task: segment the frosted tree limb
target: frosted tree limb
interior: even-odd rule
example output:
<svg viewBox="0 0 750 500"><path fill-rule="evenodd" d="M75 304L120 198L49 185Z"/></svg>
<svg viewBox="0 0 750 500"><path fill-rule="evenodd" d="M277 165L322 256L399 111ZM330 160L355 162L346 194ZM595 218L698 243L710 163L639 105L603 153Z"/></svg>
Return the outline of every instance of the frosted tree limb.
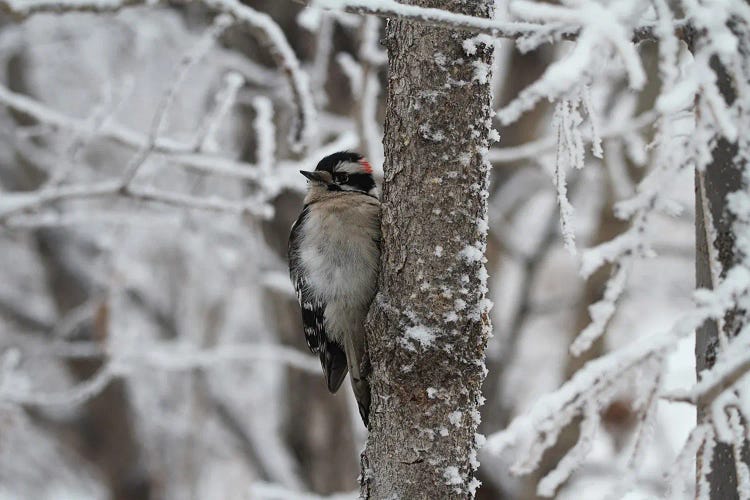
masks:
<svg viewBox="0 0 750 500"><path fill-rule="evenodd" d="M198 197L151 188L138 188L132 187L125 192L121 181L116 180L89 184L69 185L37 192L9 193L4 195L0 205L0 224L4 223L10 217L16 214L39 208L57 201L80 199L87 199L111 196L151 202L180 207L241 214L245 213L268 218L272 213L272 208L264 202L259 204L257 200L234 202L215 197Z"/></svg>
<svg viewBox="0 0 750 500"><path fill-rule="evenodd" d="M233 18L233 22L248 30L260 44L268 49L277 66L285 75L289 83L296 109L296 125L290 130L292 146L298 150L303 150L313 137L316 112L307 75L302 69L300 63L281 29L271 17L235 0L200 0L203 4L219 13L228 14ZM91 12L96 13L116 12L123 9L137 6L170 5L169 0L0 0L0 11L9 14L19 20L41 13Z"/></svg>
<svg viewBox="0 0 750 500"><path fill-rule="evenodd" d="M557 136L550 135L546 137L517 146L500 148L490 148L486 158L492 163L508 163L536 158L543 154L554 150L557 144ZM599 136L601 140L617 138L642 129L654 123L658 117L657 113L649 111L635 117L631 120L624 123L600 127ZM584 141L588 143L593 142L590 134L583 134Z"/></svg>
<svg viewBox="0 0 750 500"><path fill-rule="evenodd" d="M239 91L245 82L244 76L238 72L231 71L223 77L223 85L221 89L215 97L213 105L206 117L202 122L200 127L195 136L194 143L194 148L196 152L208 152L215 153L219 149L216 143L216 135L223 121L229 113L234 105Z"/></svg>
<svg viewBox="0 0 750 500"><path fill-rule="evenodd" d="M93 398L103 391L119 374L112 364L107 364L91 378L67 390L51 393L27 391L27 390L20 391L6 387L0 386L0 401L4 401L27 406L75 406L80 405Z"/></svg>
<svg viewBox="0 0 750 500"><path fill-rule="evenodd" d="M194 170L244 178L251 180L257 179L254 165L208 153L195 153L195 145L161 136L153 140L153 152L167 156L169 160ZM0 104L29 116L55 130L65 130L82 136L90 132L90 126L83 120L67 116L30 97L13 92L0 84ZM150 141L146 135L111 121L106 121L96 132L97 136L134 149L145 148Z"/></svg>
<svg viewBox="0 0 750 500"><path fill-rule="evenodd" d="M598 397L607 391L635 369L656 358L663 359L678 341L689 335L708 318L722 317L725 312L733 307L733 297L747 293L750 286L750 275L743 273L731 280L725 281L714 291L696 294L697 306L687 313L667 332L635 341L627 346L588 363L558 390L539 399L528 414L518 417L504 430L488 437L487 448L490 452L498 453L510 445L524 441L533 443L525 445L525 454L530 457L536 456L541 457L541 453L555 442L558 431L586 406L587 402Z"/></svg>
<svg viewBox="0 0 750 500"><path fill-rule="evenodd" d="M177 372L198 369L209 369L229 363L266 362L281 363L308 373L318 375L320 371L319 363L315 357L287 347L269 344L240 344L228 345L210 349L186 349L155 345L149 346L136 354L116 354L91 378L66 390L48 393L25 389L13 388L13 384L2 385L4 379L0 377L0 402L4 401L29 406L76 406L84 403L97 395L103 390L116 378L126 378L133 370L150 369ZM8 378L7 367L3 375Z"/></svg>
<svg viewBox="0 0 750 500"><path fill-rule="evenodd" d="M183 54L178 64L173 82L168 87L160 101L152 120L147 137L147 141L127 165L121 180L124 190L128 192L131 188L131 184L140 169L153 151L169 111L180 88L186 80L188 74L192 67L206 55L219 36L232 25L232 17L224 15L219 15L214 20L213 24L200 38L196 44Z"/></svg>
<svg viewBox="0 0 750 500"><path fill-rule="evenodd" d="M256 96L252 102L255 114L255 118L253 121L253 128L255 133L257 146L256 147L255 159L260 173L264 177L270 175L275 164L276 144L276 128L273 119L273 104L268 98L261 96Z"/></svg>
<svg viewBox="0 0 750 500"><path fill-rule="evenodd" d="M441 9L421 7L401 4L394 0L379 0L375 2L368 0L292 0L298 3L326 9L342 11L359 14L369 14L385 18L400 18L427 25L488 34L498 38L518 39L532 35L540 35L551 40L555 38L574 40L579 36L580 26L571 25L562 29L535 23L503 21L453 13ZM632 41L637 42L656 39L651 25L644 25L633 30ZM685 22L675 23L674 29L680 38L686 37L691 27Z"/></svg>

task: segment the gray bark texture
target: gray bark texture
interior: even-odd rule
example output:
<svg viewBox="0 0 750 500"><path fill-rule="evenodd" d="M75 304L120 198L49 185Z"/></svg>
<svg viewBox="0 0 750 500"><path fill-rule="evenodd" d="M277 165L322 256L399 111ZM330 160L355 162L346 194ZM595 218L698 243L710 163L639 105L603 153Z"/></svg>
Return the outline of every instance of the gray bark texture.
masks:
<svg viewBox="0 0 750 500"><path fill-rule="evenodd" d="M734 229L735 218L727 207L727 196L735 191L748 189L741 178L745 160L738 153L738 145L721 138L713 149L712 161L703 172L696 170L696 287L713 289L715 285L711 270L711 254L715 254L721 266L719 280L723 279L726 271L738 263L740 256L736 248ZM718 352L720 327L728 338L736 336L747 321L747 311L733 310L727 313L721 326L715 321L706 321L696 332L695 356L697 373L710 368L715 364ZM715 500L726 500L739 498L737 490L737 474L732 446L718 441L714 449L708 479L710 486L710 499ZM737 97L732 79L722 64L716 59L711 63L717 75L719 89L727 104L731 105ZM716 395L710 395L697 402L698 421L702 422L710 414L710 405ZM742 452L743 461L750 465L750 444L745 440ZM747 59L750 55L746 42L747 35L741 39L740 51ZM699 450L697 458L699 466L703 455ZM712 243L710 230L713 226L715 238Z"/></svg>
<svg viewBox="0 0 750 500"><path fill-rule="evenodd" d="M389 53L388 89L384 144L385 154L382 217L383 240L379 292L370 311L367 334L372 401L368 442L362 457L361 495L369 499L434 499L473 498L476 486L478 409L482 400L480 389L485 372L484 353L490 329L486 299L486 272L484 263L489 165L482 156L489 144L492 111L489 78L492 47L478 44L476 52L469 55L462 44L473 35L442 28L425 27L400 20L388 21L385 43ZM492 0L415 0L408 3L486 17L491 14Z"/></svg>

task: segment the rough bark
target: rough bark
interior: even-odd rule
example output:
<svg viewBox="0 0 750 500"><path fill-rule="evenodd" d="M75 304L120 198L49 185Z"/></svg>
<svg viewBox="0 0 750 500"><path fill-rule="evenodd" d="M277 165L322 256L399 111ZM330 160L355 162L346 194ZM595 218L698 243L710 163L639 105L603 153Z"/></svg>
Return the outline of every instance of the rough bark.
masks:
<svg viewBox="0 0 750 500"><path fill-rule="evenodd" d="M734 218L727 205L727 196L735 191L748 189L742 178L742 171L745 167L742 155L738 155L738 145L721 138L713 149L712 160L704 171L696 171L695 180L696 198L696 287L713 289L716 284L711 268L712 254L722 266L718 280L722 280L726 272L738 262L740 256L735 246ZM696 332L695 356L697 373L712 367L716 361L721 330L729 338L736 336L747 320L747 311L732 310L727 313L721 326L713 320L706 321ZM710 485L710 499L715 500L738 498L737 487L737 473L731 445L718 442L714 448L708 480ZM732 80L721 63L714 59L712 66L717 75L719 89L727 104L731 105L737 97ZM697 410L699 424L710 414L710 397L698 401ZM750 465L750 444L746 439L743 446L743 461ZM747 58L750 53L746 44L741 44L740 50ZM697 458L699 465L703 455L699 450ZM712 227L715 238L711 241Z"/></svg>
<svg viewBox="0 0 750 500"><path fill-rule="evenodd" d="M368 349L371 365L372 404L368 442L362 457L361 489L363 498L471 498L476 487L476 430L479 422L480 388L484 373L484 352L490 324L485 300L486 274L482 255L485 250L488 168L483 156L490 134L491 97L488 77L491 48L479 45L475 55L468 55L461 44L471 35L442 28L430 28L399 20L389 22L385 33L389 59L382 222L383 236L380 287L368 320ZM432 0L411 3L485 17L490 14L492 1Z"/></svg>

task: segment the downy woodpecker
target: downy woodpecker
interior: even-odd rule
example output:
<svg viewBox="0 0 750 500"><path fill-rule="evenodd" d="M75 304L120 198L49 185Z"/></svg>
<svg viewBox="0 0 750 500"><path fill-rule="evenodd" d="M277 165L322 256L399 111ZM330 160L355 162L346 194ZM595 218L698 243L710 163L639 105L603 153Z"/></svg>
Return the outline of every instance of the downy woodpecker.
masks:
<svg viewBox="0 0 750 500"><path fill-rule="evenodd" d="M380 204L371 166L359 153L339 152L323 158L314 171L299 171L310 181L302 212L291 230L288 251L290 274L302 311L302 321L308 347L319 355L329 392L336 393L348 370L363 422L368 425L370 402L370 389L366 378L369 361L366 354L364 322L376 290L380 256Z"/></svg>

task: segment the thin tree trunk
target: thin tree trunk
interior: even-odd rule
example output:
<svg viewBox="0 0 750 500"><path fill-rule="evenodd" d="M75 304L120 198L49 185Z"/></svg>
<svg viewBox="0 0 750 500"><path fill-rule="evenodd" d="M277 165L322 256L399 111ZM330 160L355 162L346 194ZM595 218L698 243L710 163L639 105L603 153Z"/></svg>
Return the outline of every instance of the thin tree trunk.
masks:
<svg viewBox="0 0 750 500"><path fill-rule="evenodd" d="M722 280L726 272L738 262L740 256L735 245L734 216L728 209L727 196L735 191L748 189L741 178L745 160L738 154L738 145L721 137L713 150L712 161L704 171L696 171L695 180L696 198L696 287L714 289L717 280ZM697 373L712 367L716 361L721 333L728 338L735 336L745 324L747 311L731 310L724 316L723 326L712 320L706 322L696 332L695 356ZM711 500L721 500L737 498L737 474L732 446L718 441L714 449L708 477ZM718 77L717 82L721 93L729 106L737 98L732 80L721 63L715 60L712 65ZM697 406L699 423L705 420L710 413L710 400L700 400ZM743 461L750 465L750 445L745 439L743 447ZM718 260L720 267L719 276L714 276L711 265L712 260ZM741 42L740 52L749 57L748 47ZM700 471L702 456L700 450L697 457ZM748 132L740 130L740 134Z"/></svg>
<svg viewBox="0 0 750 500"><path fill-rule="evenodd" d="M438 28L429 28L398 20L387 23L386 40L389 52L388 96L384 140L385 154L382 223L383 233L380 290L371 310L368 326L368 351L371 363L372 404L368 442L362 457L361 489L363 498L471 498L478 483L473 475L477 465L476 429L479 422L480 388L484 373L484 352L490 327L485 298L486 274L483 257L486 235L488 166L482 156L489 144L491 104L489 77L492 48L479 44L474 54L468 54L462 43L471 35ZM485 17L491 14L492 1L432 0L411 3Z"/></svg>

